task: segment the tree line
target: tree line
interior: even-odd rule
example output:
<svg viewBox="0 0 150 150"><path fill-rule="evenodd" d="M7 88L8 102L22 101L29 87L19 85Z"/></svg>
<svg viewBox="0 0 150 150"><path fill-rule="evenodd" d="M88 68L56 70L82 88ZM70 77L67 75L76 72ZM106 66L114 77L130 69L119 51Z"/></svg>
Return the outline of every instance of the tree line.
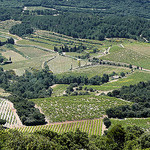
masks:
<svg viewBox="0 0 150 150"><path fill-rule="evenodd" d="M59 48L54 46L54 51L57 52L61 53L64 52L76 52L80 53L85 50L87 49L87 47L81 44L82 45L76 46L76 45L73 47L69 47L66 45L59 47Z"/></svg>

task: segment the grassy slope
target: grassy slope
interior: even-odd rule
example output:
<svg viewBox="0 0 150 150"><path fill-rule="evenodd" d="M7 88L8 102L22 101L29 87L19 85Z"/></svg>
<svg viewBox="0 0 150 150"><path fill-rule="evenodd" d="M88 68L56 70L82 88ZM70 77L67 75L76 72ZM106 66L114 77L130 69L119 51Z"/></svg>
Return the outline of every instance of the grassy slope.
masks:
<svg viewBox="0 0 150 150"><path fill-rule="evenodd" d="M68 86L69 85L63 84L59 84L52 88L53 90L52 97L58 96L62 96L64 91L65 91Z"/></svg>
<svg viewBox="0 0 150 150"><path fill-rule="evenodd" d="M122 78L115 82L109 82L104 84L100 86L94 86L96 87L92 86L86 86L89 87L93 87L91 88L99 90L103 91L107 91L120 88L123 86L128 86L132 84L132 85L135 84L136 84L141 81L146 81L150 80L150 72L134 71L136 72L130 75L126 78Z"/></svg>
<svg viewBox="0 0 150 150"><path fill-rule="evenodd" d="M138 66L148 69L150 69L150 53L149 48L150 50L150 44L141 43L137 42L134 42L130 44L128 43L123 46L126 48L122 48L119 44L118 46L113 46L110 50L110 54L107 55L102 57L102 59L114 61L118 62L122 62Z"/></svg>
<svg viewBox="0 0 150 150"><path fill-rule="evenodd" d="M93 66L82 68L68 72L64 73L58 75L58 77L65 76L73 75L76 76L83 75L81 76L86 76L90 78L96 75L102 76L104 73L107 74L112 74L110 73L115 72L119 74L121 73L119 72L130 72L130 69L121 67L111 66L109 66L105 65L107 66L100 65L102 66L98 65L100 66Z"/></svg>

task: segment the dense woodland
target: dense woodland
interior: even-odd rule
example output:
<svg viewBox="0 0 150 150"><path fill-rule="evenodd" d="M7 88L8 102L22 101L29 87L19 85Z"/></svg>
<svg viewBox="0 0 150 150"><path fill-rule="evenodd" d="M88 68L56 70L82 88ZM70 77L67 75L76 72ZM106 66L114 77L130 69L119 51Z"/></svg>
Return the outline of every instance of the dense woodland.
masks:
<svg viewBox="0 0 150 150"><path fill-rule="evenodd" d="M115 90L111 92L110 92L106 95L123 99L129 101L133 102L135 103L131 106L125 105L127 106L121 106L113 108L108 109L106 112L109 117L116 118L133 118L131 117L143 118L150 117L150 81L148 82L141 82L136 85L130 85L129 87L125 86L124 86L119 90Z"/></svg>
<svg viewBox="0 0 150 150"><path fill-rule="evenodd" d="M16 25L10 29L10 33L16 34L20 36L21 36L27 33L21 31L27 23L28 27L30 23L30 29L29 27L27 28L29 32L28 33L33 32L33 28L35 29L48 30L74 37L75 38L85 38L92 39L103 40L106 38L112 38L117 37L124 38L141 39L145 38L150 41L150 29L149 31L150 25L150 21L141 18L135 17L119 17L114 16L106 17L102 17L95 15L86 14L80 13L64 13L66 14L55 16L34 16L30 15L24 16L23 14L20 19L23 23L19 25Z"/></svg>
<svg viewBox="0 0 150 150"><path fill-rule="evenodd" d="M50 150L54 149L59 150L73 150L77 149L98 150L127 150L144 149L149 148L150 143L150 139L149 138L150 134L149 133L144 131L142 128L135 126L124 128L120 125L117 125L108 130L106 134L102 136L94 136L88 137L88 136L86 132L81 132L81 131L77 129L74 133L70 131L71 132L64 133L62 134L58 134L49 130L43 130L32 133L28 133L24 134L15 130L5 130L1 129L0 132L0 149L19 149L23 150L27 149Z"/></svg>
<svg viewBox="0 0 150 150"><path fill-rule="evenodd" d="M5 6L13 7L17 7L21 8L25 6L41 6L46 7L53 8L60 11L67 12L83 12L100 14L101 16L114 14L117 15L124 16L128 15L132 15L141 17L150 18L150 2L147 0L116 0L92 0L54 0L22 0L1 0L0 2L0 6L6 7Z"/></svg>
<svg viewBox="0 0 150 150"><path fill-rule="evenodd" d="M146 12L150 10L149 8L150 6L148 1L130 1L126 0L125 2L121 0L117 1L113 0L113 1L108 0L104 2L101 0L87 1L89 0L83 2L83 0L79 2L78 0L74 1L56 1L48 0L50 1L40 0L35 2L34 0L21 2L23 4L18 7L5 7L5 2L9 3L10 1L3 0L3 7L0 1L0 20L4 21L5 20L13 19L18 21L22 21L21 25L16 25L10 29L10 33L15 34L21 36L33 33L33 29L37 29L48 30L63 34L77 38L82 38L102 40L112 37L129 38L141 40L145 38L150 42L150 21L146 19L148 18L149 13ZM65 7L60 7L55 9L33 10L23 10L23 6L29 6L27 5L36 6L42 6L46 5L49 6L49 4L53 6L57 5L57 7L63 4L66 6L74 6L79 8L82 7L87 8L80 11L76 11L79 9L75 9L73 12L68 9L68 12L64 11ZM98 13L87 12L88 7L96 7L100 10ZM101 9L106 9L106 11L102 12L101 13ZM145 14L145 16L143 14L139 14L138 11ZM111 11L107 12L107 9ZM145 19L141 18L141 17L145 17ZM139 10L137 8L140 6ZM15 3L16 1L12 1ZM105 4L109 3L109 5ZM132 11L136 11L133 13Z"/></svg>

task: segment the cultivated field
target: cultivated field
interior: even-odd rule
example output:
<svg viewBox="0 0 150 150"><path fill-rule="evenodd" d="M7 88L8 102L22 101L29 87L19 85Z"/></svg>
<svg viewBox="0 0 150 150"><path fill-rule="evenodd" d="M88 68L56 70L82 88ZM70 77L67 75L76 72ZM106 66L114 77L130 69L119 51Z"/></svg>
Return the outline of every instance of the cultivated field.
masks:
<svg viewBox="0 0 150 150"><path fill-rule="evenodd" d="M69 71L71 68L71 64L73 69L76 68L78 68L78 60L76 60L72 58L62 56L58 55L57 54L56 58L48 62L47 64L49 67L51 71L52 69L53 73L57 74L55 73L60 73ZM81 66L85 65L86 63L86 62L81 60L80 63L81 61Z"/></svg>
<svg viewBox="0 0 150 150"><path fill-rule="evenodd" d="M6 100L1 98L0 101L0 119L2 119L6 120L6 122L5 126L8 127L17 127L21 125L22 125L22 124L17 114L16 113L12 103Z"/></svg>
<svg viewBox="0 0 150 150"><path fill-rule="evenodd" d="M76 132L74 131L78 128L83 132L87 132L89 136L94 135L101 135L102 131L102 121L103 123L102 119L96 119L92 120L86 120L70 122L58 123L41 126L37 126L27 127L15 128L18 130L24 133L27 132L31 133L32 132L39 131L43 129L45 129L57 132L58 133L62 133L70 131Z"/></svg>
<svg viewBox="0 0 150 150"><path fill-rule="evenodd" d="M32 99L31 101L35 102L42 110L46 116L50 123L51 122L60 122L74 120L91 119L103 117L101 116L105 114L105 110L113 106L128 104L130 105L131 103L127 101L123 101L119 99L106 96L99 96L86 95L82 96L71 96L67 97L63 96L64 97L55 97L39 99Z"/></svg>

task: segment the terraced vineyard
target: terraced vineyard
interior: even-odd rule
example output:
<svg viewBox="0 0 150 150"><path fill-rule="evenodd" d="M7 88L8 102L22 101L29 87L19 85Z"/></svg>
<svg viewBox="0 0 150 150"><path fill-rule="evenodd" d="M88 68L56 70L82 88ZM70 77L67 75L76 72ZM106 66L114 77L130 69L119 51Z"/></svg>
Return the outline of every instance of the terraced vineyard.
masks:
<svg viewBox="0 0 150 150"><path fill-rule="evenodd" d="M37 131L44 129L45 129L57 132L58 133L62 133L70 131L73 131L74 132L78 127L81 131L86 132L87 132L89 136L94 135L101 135L102 131L102 119L96 119L92 120L89 120L75 121L63 123L57 123L41 126L32 126L17 128L16 129L24 133L27 132L31 133Z"/></svg>
<svg viewBox="0 0 150 150"><path fill-rule="evenodd" d="M0 118L6 120L6 124L4 125L7 127L16 127L23 124L21 122L13 107L13 104L10 102L4 99L0 99Z"/></svg>
<svg viewBox="0 0 150 150"><path fill-rule="evenodd" d="M83 95L81 96L68 96L70 97L65 96L57 97L34 99L31 100L41 108L43 112L46 116L50 123L51 122L59 122L75 120L91 119L98 118L103 117L101 116L105 114L105 110L113 106L124 105L129 104L129 105L133 103L127 101L123 101L119 99L113 97L103 96Z"/></svg>

